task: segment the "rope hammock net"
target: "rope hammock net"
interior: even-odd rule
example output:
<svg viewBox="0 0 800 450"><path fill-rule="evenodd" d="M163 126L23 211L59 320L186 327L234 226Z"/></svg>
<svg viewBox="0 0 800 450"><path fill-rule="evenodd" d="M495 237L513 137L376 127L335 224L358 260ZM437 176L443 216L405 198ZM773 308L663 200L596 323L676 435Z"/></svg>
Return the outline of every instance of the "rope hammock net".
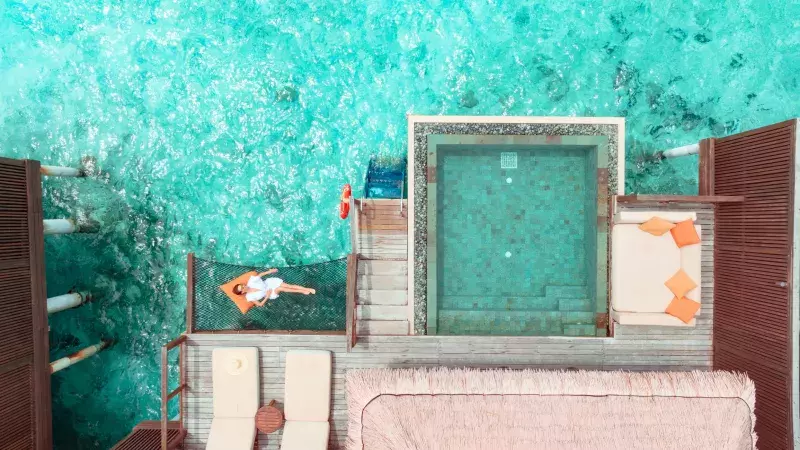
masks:
<svg viewBox="0 0 800 450"><path fill-rule="evenodd" d="M216 262L195 257L193 271L193 328L197 331L238 330L289 330L337 331L346 329L346 286L347 258L309 265L278 268L279 272L271 276L282 278L285 283L316 289L316 294L307 295L282 292L277 299L270 300L262 307L253 307L244 315L219 287L224 284L249 271L263 272L267 269Z"/></svg>

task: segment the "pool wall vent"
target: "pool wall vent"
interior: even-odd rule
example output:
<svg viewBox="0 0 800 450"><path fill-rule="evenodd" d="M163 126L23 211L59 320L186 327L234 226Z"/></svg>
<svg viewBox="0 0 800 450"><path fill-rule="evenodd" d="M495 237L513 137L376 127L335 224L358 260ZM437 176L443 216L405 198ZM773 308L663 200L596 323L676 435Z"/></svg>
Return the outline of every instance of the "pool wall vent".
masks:
<svg viewBox="0 0 800 450"><path fill-rule="evenodd" d="M501 152L501 169L517 169L518 165L517 160L517 152Z"/></svg>

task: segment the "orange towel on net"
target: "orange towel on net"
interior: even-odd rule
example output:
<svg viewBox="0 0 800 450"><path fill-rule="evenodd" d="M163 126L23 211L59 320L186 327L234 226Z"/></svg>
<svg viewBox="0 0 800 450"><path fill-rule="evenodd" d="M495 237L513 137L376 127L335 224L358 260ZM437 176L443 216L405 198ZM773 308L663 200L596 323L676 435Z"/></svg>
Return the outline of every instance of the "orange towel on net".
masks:
<svg viewBox="0 0 800 450"><path fill-rule="evenodd" d="M251 276L256 276L258 272L252 271L244 274L227 283L220 286L220 288L236 305L243 314L247 313L255 304L251 302L248 302L245 295L238 295L233 292L234 287L238 284L242 284L246 285Z"/></svg>

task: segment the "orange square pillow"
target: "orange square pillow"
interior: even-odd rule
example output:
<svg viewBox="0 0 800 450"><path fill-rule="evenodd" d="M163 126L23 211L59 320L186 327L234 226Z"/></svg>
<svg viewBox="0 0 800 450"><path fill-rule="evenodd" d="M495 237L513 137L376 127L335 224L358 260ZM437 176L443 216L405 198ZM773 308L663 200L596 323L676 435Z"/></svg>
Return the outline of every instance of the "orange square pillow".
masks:
<svg viewBox="0 0 800 450"><path fill-rule="evenodd" d="M255 304L247 301L245 295L238 295L233 293L233 288L238 284L246 284L251 276L256 276L258 272L252 271L246 273L227 283L219 287L236 305L243 315L247 313Z"/></svg>
<svg viewBox="0 0 800 450"><path fill-rule="evenodd" d="M676 297L680 298L693 289L697 287L697 284L680 268L676 274L664 283Z"/></svg>
<svg viewBox="0 0 800 450"><path fill-rule="evenodd" d="M670 231L676 244L679 248L690 245L697 244L701 242L700 238L695 228L692 220L690 219L677 223Z"/></svg>
<svg viewBox="0 0 800 450"><path fill-rule="evenodd" d="M700 308L700 303L685 297L675 297L666 308L665 312L675 317L688 324L694 317L697 312Z"/></svg>
<svg viewBox="0 0 800 450"><path fill-rule="evenodd" d="M658 217L654 217L639 225L639 229L643 231L647 232L655 236L661 236L675 227L676 225L664 219Z"/></svg>

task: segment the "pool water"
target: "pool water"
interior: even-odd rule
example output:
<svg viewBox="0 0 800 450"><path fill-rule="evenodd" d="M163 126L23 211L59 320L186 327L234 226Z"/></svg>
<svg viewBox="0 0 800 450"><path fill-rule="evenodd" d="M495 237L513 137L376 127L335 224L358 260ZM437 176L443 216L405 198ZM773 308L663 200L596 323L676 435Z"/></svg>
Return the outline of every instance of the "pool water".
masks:
<svg viewBox="0 0 800 450"><path fill-rule="evenodd" d="M159 347L184 329L186 253L238 264L282 266L338 259L349 251L348 225L336 216L341 185L349 181L359 193L371 155L405 156L407 114L624 116L626 120L627 192L694 193L697 189L697 157L655 163L654 151L787 119L800 113L800 49L798 1L739 0L663 2L559 1L375 0L370 2L229 0L40 0L0 1L0 156L38 159L49 164L76 165L84 155L94 158L101 174L89 180L44 180L46 217L87 216L102 223L99 234L46 238L47 292L53 296L74 287L95 292L95 303L50 317L52 359L109 336L117 346L52 377L56 449L107 449L141 420L159 418Z"/></svg>
<svg viewBox="0 0 800 450"><path fill-rule="evenodd" d="M597 154L594 147L497 145L439 145L436 187L438 202L436 236L438 269L435 280L438 284L436 334L596 336L593 261L596 257L597 189ZM502 154L516 160L516 168L503 168Z"/></svg>

